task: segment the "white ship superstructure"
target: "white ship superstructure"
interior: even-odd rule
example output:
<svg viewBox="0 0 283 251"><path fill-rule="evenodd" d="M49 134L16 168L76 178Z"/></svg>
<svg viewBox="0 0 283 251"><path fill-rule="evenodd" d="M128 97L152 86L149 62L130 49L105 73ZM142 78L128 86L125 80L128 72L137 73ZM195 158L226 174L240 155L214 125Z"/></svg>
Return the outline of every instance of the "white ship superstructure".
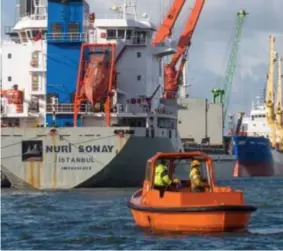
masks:
<svg viewBox="0 0 283 251"><path fill-rule="evenodd" d="M13 187L24 187L42 189L66 189L78 187L140 186L144 175L144 167L147 160L157 152L184 151L178 132L178 108L176 94L180 79L174 79L173 85L169 80L164 78L164 72L178 73L164 64L164 57L178 54L183 68L188 50L184 50L184 56L169 44L167 40L157 46L153 46L153 37L156 27L145 14L143 17L138 16L134 4L126 0L122 6L112 6L113 14L103 16L90 12L87 2L83 0L62 1L52 0L26 0L19 2L17 23L8 31L11 41L3 43L2 51L3 69L2 73L1 126L1 167L4 174L11 182ZM221 107L201 101L189 100L188 106L192 106L193 114L200 110L201 114L192 134L196 134L196 141L209 137L211 142L222 142ZM194 26L188 18L186 30L193 30L197 20L193 14ZM200 13L204 1L197 1L193 11ZM196 131L201 125L201 133Z"/></svg>
<svg viewBox="0 0 283 251"><path fill-rule="evenodd" d="M18 6L20 15L16 24L9 32L12 41L3 43L2 53L3 65L2 77L1 122L2 128L1 161L2 172L8 177L14 187L27 187L41 189L66 189L76 187L111 186L130 186L141 185L146 160L158 151L183 151L177 129L177 108L175 100L161 99L163 88L162 58L175 52L167 45L152 47L151 42L155 27L148 18L141 18L129 14L129 1L125 1L123 8L116 6L115 18L106 16L102 19L89 12L88 4L84 1L49 1L27 0ZM106 103L97 103L81 102L75 115L78 81L76 76L81 68L85 71L87 65L81 61L84 54L80 50L84 44L91 45L87 55L105 53L105 51L95 51L97 47L103 48L110 44L109 48L116 48L110 60L115 62L113 69L107 68L115 83L110 91L111 104L109 111L105 110ZM23 4L28 4L31 11L23 13ZM56 15L63 19L62 23L58 23ZM64 24L68 27L69 31L64 30ZM116 13L120 8L124 11ZM92 94L87 91L86 96ZM77 4L76 8L71 4Z"/></svg>
<svg viewBox="0 0 283 251"><path fill-rule="evenodd" d="M15 27L5 27L5 31L10 37L11 41L3 41L2 48L2 85L1 112L2 126L9 126L32 127L39 125L44 125L45 118L46 70L46 44L45 35L47 27L46 11L46 1L41 0L39 1L28 1L33 4L33 12L28 15L21 16L23 9L27 5L27 1L17 5L19 15ZM15 99L18 103L13 102Z"/></svg>
<svg viewBox="0 0 283 251"><path fill-rule="evenodd" d="M270 130L266 121L266 117L264 101L264 96L257 96L255 102L253 102L251 108L250 113L249 115L244 117L243 119L242 126L242 131L244 131L245 132L247 136L263 136L268 138L270 133Z"/></svg>

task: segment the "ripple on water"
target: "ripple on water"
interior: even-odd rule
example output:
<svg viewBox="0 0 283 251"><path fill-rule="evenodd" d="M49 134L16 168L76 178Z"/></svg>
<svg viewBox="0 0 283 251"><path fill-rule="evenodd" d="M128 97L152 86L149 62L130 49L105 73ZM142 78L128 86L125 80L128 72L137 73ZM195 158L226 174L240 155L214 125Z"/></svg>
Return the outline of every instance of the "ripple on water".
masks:
<svg viewBox="0 0 283 251"><path fill-rule="evenodd" d="M7 190L1 192L2 220L1 243L3 249L58 249L144 249L148 250L173 249L266 249L278 250L283 248L283 208L283 178L265 179L234 179L220 184L230 185L237 189L245 190L245 197L247 202L258 207L257 211L252 215L248 230L244 232L209 234L181 234L155 233L138 228L133 221L131 213L126 205L128 200L135 189L112 189L74 190L62 192L22 192Z"/></svg>

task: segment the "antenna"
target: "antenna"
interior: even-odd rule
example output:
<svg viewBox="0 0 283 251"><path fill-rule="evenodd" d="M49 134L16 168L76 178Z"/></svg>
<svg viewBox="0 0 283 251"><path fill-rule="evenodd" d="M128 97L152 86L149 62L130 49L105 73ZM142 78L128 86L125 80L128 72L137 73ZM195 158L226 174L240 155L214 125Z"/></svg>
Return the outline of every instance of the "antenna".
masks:
<svg viewBox="0 0 283 251"><path fill-rule="evenodd" d="M17 0L15 12L16 12L15 15L14 23L15 22L16 23L21 17L21 7L20 0Z"/></svg>
<svg viewBox="0 0 283 251"><path fill-rule="evenodd" d="M128 0L124 0L122 6L117 6L119 5L113 4L111 10L122 14L124 19L126 19L128 15L133 15L136 20L137 15L136 10L136 0ZM128 10L129 8L133 8L133 13L129 13ZM135 3L133 2L135 1Z"/></svg>

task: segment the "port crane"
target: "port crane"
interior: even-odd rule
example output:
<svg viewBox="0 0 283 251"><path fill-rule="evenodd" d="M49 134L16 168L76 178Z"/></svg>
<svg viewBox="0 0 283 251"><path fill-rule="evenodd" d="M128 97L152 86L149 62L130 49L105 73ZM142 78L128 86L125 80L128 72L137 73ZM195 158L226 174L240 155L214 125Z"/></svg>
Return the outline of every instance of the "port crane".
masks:
<svg viewBox="0 0 283 251"><path fill-rule="evenodd" d="M248 13L243 9L237 13L236 29L235 36L233 42L232 48L230 54L228 64L226 69L223 87L223 89L213 89L212 92L213 99L213 103L216 103L218 99L220 103L223 104L224 108L223 121L223 126L225 126L227 110L228 110L230 96L234 75L236 69L238 52L240 43L242 30L245 19Z"/></svg>
<svg viewBox="0 0 283 251"><path fill-rule="evenodd" d="M191 39L199 19L205 0L195 0L195 4L188 19L186 23L183 31L179 39L177 46L177 51L173 56L169 64L164 65L164 90L163 97L166 99L175 99L178 91L178 87L180 78L182 74L185 63L187 60L188 49L189 49L191 43ZM153 46L157 46L158 44L162 44L167 37L171 36L174 25L186 1L187 0L175 0L169 9L168 14L159 28L152 43ZM181 58L181 61L178 69L175 67Z"/></svg>
<svg viewBox="0 0 283 251"><path fill-rule="evenodd" d="M275 147L276 141L276 124L275 120L274 103L274 69L277 56L275 52L275 37L270 35L269 40L269 70L267 75L267 79L266 94L265 99L266 119L268 124L271 132L270 135L271 135L270 140L272 147Z"/></svg>
<svg viewBox="0 0 283 251"><path fill-rule="evenodd" d="M282 69L282 63L283 59L282 57L278 57L278 78L277 93L277 97L275 111L275 123L277 132L277 136L279 139L279 143L278 147L281 152L283 149L283 132L282 117L283 113L282 104L282 72L281 67Z"/></svg>

